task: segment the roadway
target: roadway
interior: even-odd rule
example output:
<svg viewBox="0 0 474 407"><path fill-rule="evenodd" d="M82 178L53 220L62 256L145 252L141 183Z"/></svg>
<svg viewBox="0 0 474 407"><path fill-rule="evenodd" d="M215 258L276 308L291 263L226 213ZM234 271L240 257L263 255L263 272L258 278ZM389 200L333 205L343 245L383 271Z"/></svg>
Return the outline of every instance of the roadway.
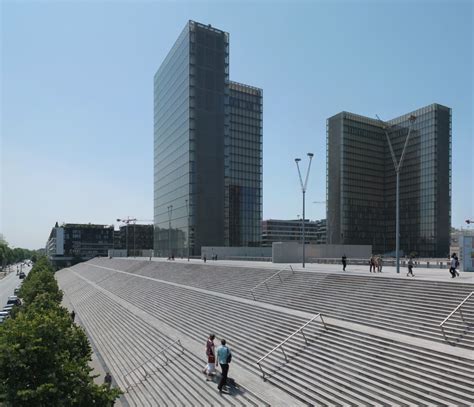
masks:
<svg viewBox="0 0 474 407"><path fill-rule="evenodd" d="M5 306L9 296L14 295L14 289L19 285L21 281L16 274L16 265L12 265L11 267L13 271L6 276L0 280L0 311ZM31 268L31 267L23 266L23 270L27 275Z"/></svg>

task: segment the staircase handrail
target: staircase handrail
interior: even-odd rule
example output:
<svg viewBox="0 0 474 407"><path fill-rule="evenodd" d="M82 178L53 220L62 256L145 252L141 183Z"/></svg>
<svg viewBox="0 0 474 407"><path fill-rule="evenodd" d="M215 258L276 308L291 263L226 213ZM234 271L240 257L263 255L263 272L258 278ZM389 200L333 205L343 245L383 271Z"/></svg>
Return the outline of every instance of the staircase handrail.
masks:
<svg viewBox="0 0 474 407"><path fill-rule="evenodd" d="M123 375L124 380L133 373L153 359L157 358L159 355L163 354L166 360L166 363L170 362L169 361L168 357L166 356L166 352L169 348L178 343L181 347L182 351L184 351L184 348L180 341L180 339L177 339L156 354L149 358L147 360Z"/></svg>
<svg viewBox="0 0 474 407"><path fill-rule="evenodd" d="M464 322L464 319L461 308L464 304L474 293L474 291L471 292L471 293L467 295L468 296L461 301L461 302L439 325L443 335L444 336L446 337L443 326L449 319L453 314L459 310L461 317L461 318Z"/></svg>
<svg viewBox="0 0 474 407"><path fill-rule="evenodd" d="M283 267L285 268L280 269L280 270L264 280L251 289L250 290L254 300L255 300L254 290L261 286L261 285L265 284L268 292L269 289L267 283L267 282L273 278L278 275L281 283L282 281L282 280L280 276L280 273L286 270L287 270L288 266ZM289 267L291 270L294 275L294 271L291 265Z"/></svg>
<svg viewBox="0 0 474 407"><path fill-rule="evenodd" d="M260 363L276 350L280 347L286 362L288 362L288 359L283 347L283 345L296 335L300 331L305 341L306 345L309 345L306 337L304 334L303 329L310 324L314 320L319 317L325 329L327 330L326 324L321 313L318 313L308 321L295 331L279 344L262 357L256 362L258 364L259 368L262 373L263 380L265 380L265 374Z"/></svg>

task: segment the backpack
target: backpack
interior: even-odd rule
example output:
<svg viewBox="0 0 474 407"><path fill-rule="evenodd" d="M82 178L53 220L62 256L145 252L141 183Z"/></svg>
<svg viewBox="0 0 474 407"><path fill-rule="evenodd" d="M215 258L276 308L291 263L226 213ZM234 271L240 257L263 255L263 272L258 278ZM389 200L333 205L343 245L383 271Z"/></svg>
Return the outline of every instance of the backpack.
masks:
<svg viewBox="0 0 474 407"><path fill-rule="evenodd" d="M225 345L226 352L227 350L226 364L229 364L230 363L232 359L232 355L230 349L226 346Z"/></svg>

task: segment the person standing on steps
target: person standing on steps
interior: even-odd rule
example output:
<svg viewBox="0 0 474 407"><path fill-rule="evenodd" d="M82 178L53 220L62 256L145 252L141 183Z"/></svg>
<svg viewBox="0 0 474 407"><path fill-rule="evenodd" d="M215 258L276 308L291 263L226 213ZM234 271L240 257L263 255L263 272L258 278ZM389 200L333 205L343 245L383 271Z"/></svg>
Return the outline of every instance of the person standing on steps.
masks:
<svg viewBox="0 0 474 407"><path fill-rule="evenodd" d="M347 259L345 254L343 254L342 259L343 272L344 271L345 271L347 263Z"/></svg>
<svg viewBox="0 0 474 407"><path fill-rule="evenodd" d="M412 275L410 276L414 277L413 270L413 261L411 256L408 261L408 271L407 276Z"/></svg>
<svg viewBox="0 0 474 407"><path fill-rule="evenodd" d="M230 350L226 345L226 340L222 338L221 345L217 350L217 363L221 365L222 372L220 381L218 387L219 393L222 393L224 385L226 386L228 374L229 366L232 358L232 354Z"/></svg>
<svg viewBox="0 0 474 407"><path fill-rule="evenodd" d="M206 351L207 363L202 373L206 373L206 381L209 381L211 376L215 375L215 362L216 364L215 355L215 346L214 342L215 336L214 334L210 334L207 340L206 345Z"/></svg>

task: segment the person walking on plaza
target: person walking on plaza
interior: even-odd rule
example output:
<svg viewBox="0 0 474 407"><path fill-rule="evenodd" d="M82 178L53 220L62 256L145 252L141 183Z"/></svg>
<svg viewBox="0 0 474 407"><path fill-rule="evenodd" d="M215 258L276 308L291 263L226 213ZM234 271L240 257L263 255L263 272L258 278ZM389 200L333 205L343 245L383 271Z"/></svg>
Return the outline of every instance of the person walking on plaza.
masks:
<svg viewBox="0 0 474 407"><path fill-rule="evenodd" d="M73 323L75 320L75 312L73 309L70 314L70 316L72 320Z"/></svg>
<svg viewBox="0 0 474 407"><path fill-rule="evenodd" d="M205 367L204 368L203 373L206 373L206 381L209 381L211 376L215 375L215 362L216 364L215 355L215 346L214 342L215 336L214 334L210 334L207 340L206 345L206 351L207 363Z"/></svg>
<svg viewBox="0 0 474 407"><path fill-rule="evenodd" d="M222 372L220 381L218 385L218 389L220 394L222 391L224 386L226 386L228 374L229 366L229 362L230 364L232 358L232 354L230 350L226 345L226 340L222 338L221 345L217 350L217 363L221 365Z"/></svg>
<svg viewBox="0 0 474 407"><path fill-rule="evenodd" d="M377 268L378 272L382 272L383 265L383 261L382 256L378 256L377 259Z"/></svg>
<svg viewBox="0 0 474 407"><path fill-rule="evenodd" d="M104 383L110 390L112 383L112 377L110 373L108 372L106 372L106 374L104 378Z"/></svg>
<svg viewBox="0 0 474 407"><path fill-rule="evenodd" d="M345 271L347 263L347 259L345 254L343 254L342 259L343 272L344 271Z"/></svg>
<svg viewBox="0 0 474 407"><path fill-rule="evenodd" d="M413 261L411 256L408 261L408 271L407 276L412 275L410 276L414 277L413 270Z"/></svg>
<svg viewBox="0 0 474 407"><path fill-rule="evenodd" d="M376 271L375 256L374 258L373 254L369 260L370 267L370 271L371 273L373 269L374 274Z"/></svg>
<svg viewBox="0 0 474 407"><path fill-rule="evenodd" d="M456 278L454 277L459 276L459 274L456 269L459 264L456 253L453 253L451 257L450 264L450 272L452 276L451 278Z"/></svg>

